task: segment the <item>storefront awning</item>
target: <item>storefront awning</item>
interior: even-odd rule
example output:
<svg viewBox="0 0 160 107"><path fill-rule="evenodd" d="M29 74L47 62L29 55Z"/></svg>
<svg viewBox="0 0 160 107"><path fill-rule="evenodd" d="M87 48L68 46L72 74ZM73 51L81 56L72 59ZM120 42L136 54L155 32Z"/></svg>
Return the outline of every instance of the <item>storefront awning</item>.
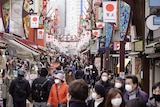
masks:
<svg viewBox="0 0 160 107"><path fill-rule="evenodd" d="M12 44L24 50L25 51L31 52L32 54L36 56L36 55L40 55L40 52L36 49L32 47L31 46L26 44L22 42L17 39L11 39L13 40L9 40L9 44L12 45Z"/></svg>

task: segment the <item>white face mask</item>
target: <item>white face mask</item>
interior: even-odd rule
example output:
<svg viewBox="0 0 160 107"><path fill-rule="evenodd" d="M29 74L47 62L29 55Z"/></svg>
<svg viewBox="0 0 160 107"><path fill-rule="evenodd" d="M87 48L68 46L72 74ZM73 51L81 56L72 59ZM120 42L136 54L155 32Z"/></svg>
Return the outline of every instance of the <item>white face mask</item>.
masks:
<svg viewBox="0 0 160 107"><path fill-rule="evenodd" d="M101 77L102 81L106 82L108 79L108 78L109 77L103 76Z"/></svg>
<svg viewBox="0 0 160 107"><path fill-rule="evenodd" d="M92 97L93 99L97 99L97 93L96 92L92 92Z"/></svg>
<svg viewBox="0 0 160 107"><path fill-rule="evenodd" d="M59 84L60 82L60 80L58 79L56 79L54 80L55 84Z"/></svg>
<svg viewBox="0 0 160 107"><path fill-rule="evenodd" d="M120 83L115 83L115 87L117 88L121 88L122 86L122 84Z"/></svg>
<svg viewBox="0 0 160 107"><path fill-rule="evenodd" d="M114 106L120 106L122 102L122 98L113 98L115 99L111 99L111 104Z"/></svg>
<svg viewBox="0 0 160 107"><path fill-rule="evenodd" d="M133 91L132 90L132 85L130 85L126 84L125 87L125 89L129 92Z"/></svg>

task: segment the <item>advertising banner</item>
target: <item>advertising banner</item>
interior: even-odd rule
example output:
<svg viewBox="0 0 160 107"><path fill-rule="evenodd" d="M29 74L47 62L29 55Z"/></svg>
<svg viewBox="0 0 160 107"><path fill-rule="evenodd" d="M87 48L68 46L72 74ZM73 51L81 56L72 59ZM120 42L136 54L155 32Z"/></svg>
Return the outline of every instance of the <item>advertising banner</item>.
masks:
<svg viewBox="0 0 160 107"><path fill-rule="evenodd" d="M44 29L38 29L37 32L37 39L44 39Z"/></svg>
<svg viewBox="0 0 160 107"><path fill-rule="evenodd" d="M39 16L37 15L31 15L30 18L30 27L33 28L38 28L39 26Z"/></svg>
<svg viewBox="0 0 160 107"><path fill-rule="evenodd" d="M106 32L105 30L106 36L106 47L110 47L109 46L111 39L111 38L113 34L113 26L109 23L105 23L106 27Z"/></svg>
<svg viewBox="0 0 160 107"><path fill-rule="evenodd" d="M104 1L103 4L103 22L107 22L116 23L117 21L117 9L118 11L117 6L117 1Z"/></svg>

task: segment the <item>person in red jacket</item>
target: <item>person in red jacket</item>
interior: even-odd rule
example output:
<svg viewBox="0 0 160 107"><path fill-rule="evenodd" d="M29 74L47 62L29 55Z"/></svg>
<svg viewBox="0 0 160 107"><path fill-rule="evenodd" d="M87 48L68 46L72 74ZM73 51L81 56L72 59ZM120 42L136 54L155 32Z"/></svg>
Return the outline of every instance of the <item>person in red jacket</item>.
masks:
<svg viewBox="0 0 160 107"><path fill-rule="evenodd" d="M52 85L49 96L47 103L48 107L50 105L52 105L52 107L60 107L57 105L60 105L64 107L66 106L67 107L67 100L68 86L66 83L65 81L64 83L64 74L60 73L59 73L54 76L55 78L55 84Z"/></svg>

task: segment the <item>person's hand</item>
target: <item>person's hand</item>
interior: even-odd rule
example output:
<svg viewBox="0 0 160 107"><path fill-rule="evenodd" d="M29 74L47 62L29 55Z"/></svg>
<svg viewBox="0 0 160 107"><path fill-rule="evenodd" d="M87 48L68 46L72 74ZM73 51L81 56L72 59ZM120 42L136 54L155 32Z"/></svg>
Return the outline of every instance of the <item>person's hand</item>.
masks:
<svg viewBox="0 0 160 107"><path fill-rule="evenodd" d="M47 107L50 107L50 103L47 103Z"/></svg>

